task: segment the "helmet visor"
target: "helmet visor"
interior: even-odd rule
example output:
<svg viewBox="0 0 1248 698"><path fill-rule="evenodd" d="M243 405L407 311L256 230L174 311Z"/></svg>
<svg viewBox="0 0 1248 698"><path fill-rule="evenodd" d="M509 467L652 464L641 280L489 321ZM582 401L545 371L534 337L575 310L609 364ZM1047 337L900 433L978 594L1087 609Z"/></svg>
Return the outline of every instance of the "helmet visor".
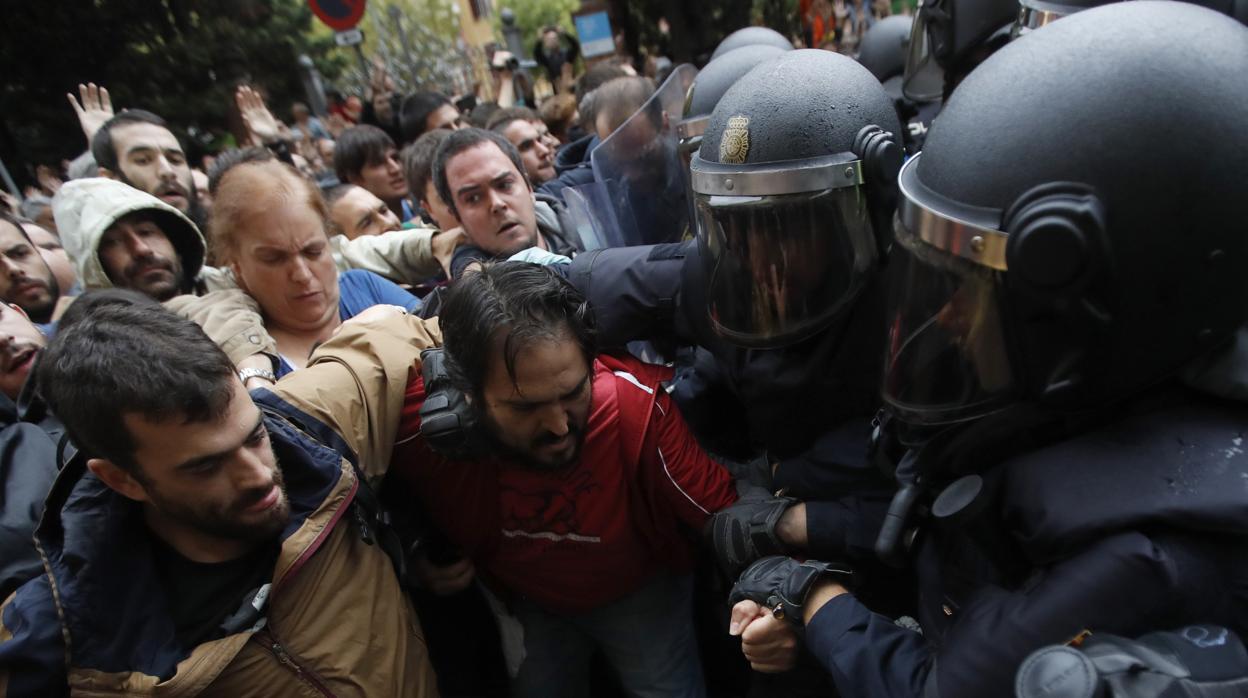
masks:
<svg viewBox="0 0 1248 698"><path fill-rule="evenodd" d="M975 418L999 409L1013 393L1015 382L1004 339L999 301L1003 273L933 248L909 231L897 220L895 245L889 261L888 350L883 395L885 401L899 418L913 424L944 424Z"/></svg>
<svg viewBox="0 0 1248 698"><path fill-rule="evenodd" d="M906 98L914 102L928 102L940 99L943 95L944 71L938 63L932 50L928 34L928 26L931 16L930 12L925 12L924 7L920 7L912 26L902 81L902 92Z"/></svg>
<svg viewBox="0 0 1248 698"><path fill-rule="evenodd" d="M801 340L820 328L856 295L876 263L876 245L864 193L859 185L808 193L760 196L697 195L697 226L707 286L708 308L712 327L730 342L748 347L774 347Z"/></svg>

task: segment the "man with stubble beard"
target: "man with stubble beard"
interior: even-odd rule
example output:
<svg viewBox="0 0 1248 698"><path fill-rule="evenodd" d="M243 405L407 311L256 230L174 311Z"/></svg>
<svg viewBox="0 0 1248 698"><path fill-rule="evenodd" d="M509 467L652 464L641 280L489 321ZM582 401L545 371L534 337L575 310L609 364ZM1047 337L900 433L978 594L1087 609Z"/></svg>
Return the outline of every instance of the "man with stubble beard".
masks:
<svg viewBox="0 0 1248 698"><path fill-rule="evenodd" d="M44 561L41 572L0 605L0 687L8 697L100 693L170 692L177 695L232 696L318 694L428 698L438 693L420 627L391 558L369 534L384 524L368 494L383 474L406 377L420 347L434 344L418 322L400 340L371 326L349 321L323 348L335 356L305 370L308 377L248 394L228 357L195 325L131 290L89 292L74 304L35 370L41 391L81 451L63 467L34 536ZM359 381L361 374L386 376L380 381Z"/></svg>
<svg viewBox="0 0 1248 698"><path fill-rule="evenodd" d="M60 296L59 285L50 268L19 222L5 213L0 212L0 300L17 306L45 333L50 331Z"/></svg>
<svg viewBox="0 0 1248 698"><path fill-rule="evenodd" d="M200 204L191 169L184 151L178 140L161 117L142 109L129 109L121 112L104 123L91 139L91 152L99 168L99 176L117 180L156 197L186 215L200 227L205 223L205 215Z"/></svg>
<svg viewBox="0 0 1248 698"><path fill-rule="evenodd" d="M700 449L660 383L671 378L671 369L597 351L592 314L581 294L548 267L506 261L463 276L448 292L440 316L445 374L429 351L422 358L422 372L409 381L391 465L397 489L405 487L464 559L444 566L422 557L414 565L426 589L447 595L465 589L477 572L490 590L510 602L502 623L522 626L523 641L505 642L504 653L513 669L512 694L520 698L587 695L589 656L600 648L630 695L704 696L705 692L691 621L691 535L698 533L711 513L737 500L731 476ZM464 443L477 445L476 455L448 451L437 425L445 423L441 403L457 404L466 399Z"/></svg>

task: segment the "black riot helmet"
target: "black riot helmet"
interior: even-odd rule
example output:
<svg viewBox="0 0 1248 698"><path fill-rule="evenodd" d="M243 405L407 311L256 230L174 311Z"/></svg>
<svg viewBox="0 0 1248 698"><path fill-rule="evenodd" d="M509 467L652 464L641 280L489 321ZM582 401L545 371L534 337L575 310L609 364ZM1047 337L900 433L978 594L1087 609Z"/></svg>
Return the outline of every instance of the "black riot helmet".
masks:
<svg viewBox="0 0 1248 698"><path fill-rule="evenodd" d="M1046 25L1052 22L1080 11L1119 0L1020 0L1021 8L1013 28L1012 35L1016 37ZM1184 0L1228 15L1248 25L1248 0Z"/></svg>
<svg viewBox="0 0 1248 698"><path fill-rule="evenodd" d="M860 43L857 60L873 74L884 86L887 92L895 99L901 98L901 84L904 71L913 21L913 17L902 15L893 15L878 21L865 33Z"/></svg>
<svg viewBox="0 0 1248 698"><path fill-rule="evenodd" d="M756 66L789 50L766 44L750 44L723 53L706 65L697 75L686 96L682 119L677 127L683 149L691 152L697 149L711 113L720 99L735 82Z"/></svg>
<svg viewBox="0 0 1248 698"><path fill-rule="evenodd" d="M1061 412L1099 408L1164 380L1194 359L1221 346L1248 317L1248 196L1248 139L1241 122L1248 109L1248 82L1226 77L1248 75L1248 28L1218 13L1186 3L1139 0L1087 10L1017 39L977 68L958 89L932 127L923 151L902 168L894 248L889 262L888 343L884 397L890 411L909 424L948 424L980 417L1013 404Z"/></svg>
<svg viewBox="0 0 1248 698"><path fill-rule="evenodd" d="M709 63L698 73L686 95L682 117L675 127L679 138L678 151L685 181L686 197L691 223L695 214L689 172L689 167L693 153L699 149L710 115L720 99L735 82L759 64L785 53L787 49L765 44L750 44L724 53Z"/></svg>
<svg viewBox="0 0 1248 698"><path fill-rule="evenodd" d="M735 31L723 40L716 48L711 57L712 61L726 53L735 49L750 45L770 45L787 51L794 49L791 41L778 32L769 28L760 26L750 26Z"/></svg>
<svg viewBox="0 0 1248 698"><path fill-rule="evenodd" d="M797 341L817 332L850 305L878 266L896 201L895 178L903 156L895 135L900 127L891 99L866 69L848 57L822 50L799 50L783 54L756 67L735 83L715 106L699 151L690 164L696 203L696 223L711 327L728 341L748 347L777 346Z"/></svg>
<svg viewBox="0 0 1248 698"><path fill-rule="evenodd" d="M921 0L912 28L903 80L903 91L906 97L915 102L927 102L940 99L977 64L1009 40L1011 28L1019 13L1019 0Z"/></svg>

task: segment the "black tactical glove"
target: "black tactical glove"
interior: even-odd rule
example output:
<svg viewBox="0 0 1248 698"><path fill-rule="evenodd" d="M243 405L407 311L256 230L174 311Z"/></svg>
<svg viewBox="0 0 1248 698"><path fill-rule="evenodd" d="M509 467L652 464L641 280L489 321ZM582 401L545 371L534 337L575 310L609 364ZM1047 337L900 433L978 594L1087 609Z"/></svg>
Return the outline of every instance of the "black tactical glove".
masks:
<svg viewBox="0 0 1248 698"><path fill-rule="evenodd" d="M803 608L811 589L820 578L828 576L847 586L852 576L852 569L846 565L813 561L800 562L784 556L772 556L756 561L742 573L729 595L729 603L735 604L743 600L751 600L772 610L774 617L786 619L800 629L803 625Z"/></svg>
<svg viewBox="0 0 1248 698"><path fill-rule="evenodd" d="M420 408L421 432L429 446L436 452L448 458L460 460L471 460L481 455L480 445L482 441L476 433L477 425L474 411L462 393L452 385L446 365L446 358L442 346L423 350L421 354L422 368L426 397Z"/></svg>
<svg viewBox="0 0 1248 698"><path fill-rule="evenodd" d="M754 561L765 556L786 553L785 547L776 534L776 527L784 512L798 502L794 498L773 496L768 492L759 487L738 483L740 497L736 503L716 513L711 517L708 527L711 538L712 549L721 567L730 579L736 578L745 567Z"/></svg>

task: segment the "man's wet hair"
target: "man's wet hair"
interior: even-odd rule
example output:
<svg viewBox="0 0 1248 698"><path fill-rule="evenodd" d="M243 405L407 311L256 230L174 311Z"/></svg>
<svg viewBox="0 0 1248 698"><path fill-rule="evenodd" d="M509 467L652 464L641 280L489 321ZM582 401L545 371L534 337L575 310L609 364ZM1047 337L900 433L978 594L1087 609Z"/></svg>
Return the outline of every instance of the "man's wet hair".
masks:
<svg viewBox="0 0 1248 698"><path fill-rule="evenodd" d="M421 91L413 94L404 99L399 110L399 121L401 137L405 143L413 142L427 131L426 121L429 116L444 105L455 106L448 97L442 93L431 91Z"/></svg>
<svg viewBox="0 0 1248 698"><path fill-rule="evenodd" d="M61 420L74 443L90 457L104 458L140 477L134 456L137 446L123 419L128 413L152 421L181 420L185 423L215 421L225 414L235 391L235 368L227 355L193 322L179 316L144 294L124 289L90 291L76 300L67 310L39 360L36 372L39 389L52 411Z"/></svg>
<svg viewBox="0 0 1248 698"><path fill-rule="evenodd" d="M443 201L455 215L459 215L446 174L447 163L458 154L484 143L493 143L511 160L521 178L531 190L520 154L513 144L501 135L495 132L477 128L467 128L452 132L439 147L435 155L433 173L436 189Z"/></svg>
<svg viewBox="0 0 1248 698"><path fill-rule="evenodd" d="M140 109L128 109L117 114L104 123L96 133L92 140L90 149L97 166L115 172L119 171L119 159L114 146L111 133L114 128L130 124L143 123L151 124L168 129L168 125L165 120L153 113Z"/></svg>
<svg viewBox="0 0 1248 698"><path fill-rule="evenodd" d="M395 148L394 142L386 132L376 126L368 125L360 125L349 128L342 132L335 144L333 163L336 174L340 181L347 182L358 176L365 167L383 162L388 149Z"/></svg>
<svg viewBox="0 0 1248 698"><path fill-rule="evenodd" d="M512 382L516 383L516 359L519 353L535 342L570 338L579 346L588 362L592 362L597 353L597 338L593 314L584 296L563 277L546 266L520 262L487 263L479 272L469 273L457 281L446 295L440 317L449 375L455 386L482 404L484 387L494 353L501 348L506 369Z"/></svg>

